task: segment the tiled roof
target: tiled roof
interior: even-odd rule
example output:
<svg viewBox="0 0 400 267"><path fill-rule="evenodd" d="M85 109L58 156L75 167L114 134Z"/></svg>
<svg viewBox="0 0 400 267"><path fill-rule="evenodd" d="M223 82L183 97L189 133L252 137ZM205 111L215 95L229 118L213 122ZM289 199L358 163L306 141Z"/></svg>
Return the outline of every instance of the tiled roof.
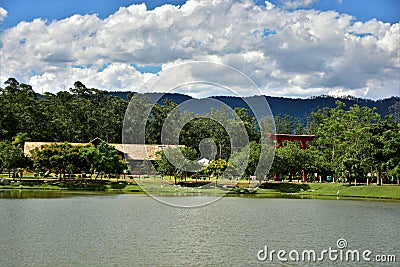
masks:
<svg viewBox="0 0 400 267"><path fill-rule="evenodd" d="M119 151L124 153L126 159L139 160L154 160L156 152L163 149L167 147L176 147L179 145L168 145L146 144L112 144L112 143L108 145L115 147ZM24 148L24 152L26 156L31 157L31 150L38 148L40 149L42 145L49 145L57 142L30 142L25 142ZM77 145L86 145L90 143L68 143L74 146ZM60 145L61 142L58 142Z"/></svg>

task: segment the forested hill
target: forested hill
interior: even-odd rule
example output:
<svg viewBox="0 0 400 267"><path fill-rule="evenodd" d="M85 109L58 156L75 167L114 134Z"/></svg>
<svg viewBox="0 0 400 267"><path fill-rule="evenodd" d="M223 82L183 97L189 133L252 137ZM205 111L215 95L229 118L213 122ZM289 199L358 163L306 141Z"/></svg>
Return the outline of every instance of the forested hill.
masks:
<svg viewBox="0 0 400 267"><path fill-rule="evenodd" d="M316 111L321 108L327 107L332 108L336 106L335 102L338 100L345 103L348 108L355 104L372 108L376 107L379 114L384 117L394 111L390 109L395 103L400 101L400 97L393 97L381 100L374 100L351 97L343 97L321 96L304 99L297 98L297 99L279 97L265 96L274 115L283 115L287 114L298 118L303 122L314 111ZM238 107L247 107L246 101L251 100L252 97L243 98L230 96L214 96L213 98L221 101L233 108ZM161 97L159 102L163 102L164 99L168 99L177 104L179 104L192 98L191 97L183 94L167 93L165 94L157 93L147 94L152 98L157 98ZM129 92L111 92L108 94L126 99Z"/></svg>
<svg viewBox="0 0 400 267"><path fill-rule="evenodd" d="M62 91L55 94L51 93L37 94L30 85L20 83L14 78L10 78L5 83L5 88L0 87L0 141L6 140L10 142L19 134L25 134L31 141L56 142L88 142L94 138L99 137L109 143L120 143L122 138L122 131L125 113L128 105L127 99L135 96L135 92L111 92L90 88L77 81L69 91ZM355 104L366 108L377 107L377 112L383 118L388 114L394 114L394 122L399 122L400 96L378 101L350 98L338 98L322 96L308 99L295 99L272 97L266 97L278 123L277 130L281 133L302 133L312 112L322 108L334 108L336 100L340 100L347 105L347 109ZM183 110L199 114L209 113L211 107L218 109L223 103L233 108L240 107L248 108L246 102L250 104L256 111L259 118L269 114L269 110L261 100L266 96L255 96L246 98L222 96L214 96L210 102L208 98L194 99L184 94L172 94L153 93L144 95L153 103L157 101L159 105L155 105L145 127L150 131L146 137L147 143L156 144L161 143L160 128L169 112L176 107L172 102L182 104ZM238 110L239 115L252 121L245 112ZM171 102L163 101L168 98ZM226 134L220 132L221 136ZM339 109L343 109L341 104Z"/></svg>
<svg viewBox="0 0 400 267"><path fill-rule="evenodd" d="M283 115L287 114L298 118L303 121L313 112L325 107L332 108L336 106L336 101L339 100L345 103L347 108L348 108L355 104L361 106L366 106L371 108L376 107L379 114L383 117L391 113L390 107L394 105L395 103L400 101L400 97L394 97L382 100L378 100L376 101L368 99L363 99L351 97L340 97L322 96L304 99L296 98L298 99L266 96L266 98L274 115ZM215 97L230 106L235 107L241 100L240 98L222 97Z"/></svg>

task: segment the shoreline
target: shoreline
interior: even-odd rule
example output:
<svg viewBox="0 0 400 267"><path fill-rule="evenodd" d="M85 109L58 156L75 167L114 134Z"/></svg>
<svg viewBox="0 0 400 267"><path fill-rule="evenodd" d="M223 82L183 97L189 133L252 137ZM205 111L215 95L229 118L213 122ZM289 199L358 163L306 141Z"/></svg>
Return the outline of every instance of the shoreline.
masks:
<svg viewBox="0 0 400 267"><path fill-rule="evenodd" d="M166 196L189 196L218 195L229 197L262 198L281 198L304 199L360 200L377 201L387 201L400 202L400 186L396 185L379 185L372 184L368 185L353 185L333 183L285 183L265 182L254 192L250 192L245 188L235 188L230 190L210 189L202 189L201 193L194 191L188 187L180 187L178 192L165 191ZM59 193L62 194L66 193L88 195L93 194L97 195L106 194L147 194L137 183L127 183L122 181L108 184L101 183L83 184L66 184L60 183L56 184L24 185L18 182L8 185L0 185L0 198L3 198L6 192L11 194L16 192L23 193L35 192L43 194Z"/></svg>

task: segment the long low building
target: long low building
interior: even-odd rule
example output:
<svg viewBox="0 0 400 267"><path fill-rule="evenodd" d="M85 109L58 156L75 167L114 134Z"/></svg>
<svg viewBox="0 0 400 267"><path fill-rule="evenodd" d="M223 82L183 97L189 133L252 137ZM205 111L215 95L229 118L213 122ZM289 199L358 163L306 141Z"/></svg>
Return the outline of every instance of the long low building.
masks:
<svg viewBox="0 0 400 267"><path fill-rule="evenodd" d="M155 156L156 152L164 149L168 147L174 148L177 147L182 147L182 145L170 145L148 144L115 144L111 143L107 145L113 146L125 159L130 160L155 160ZM31 151L36 148L40 149L44 145L48 145L56 143L61 144L63 142L25 142L24 148L24 152L26 156L31 157ZM96 138L88 143L68 143L74 146L79 145L83 145L92 144L96 146L104 141L100 138Z"/></svg>

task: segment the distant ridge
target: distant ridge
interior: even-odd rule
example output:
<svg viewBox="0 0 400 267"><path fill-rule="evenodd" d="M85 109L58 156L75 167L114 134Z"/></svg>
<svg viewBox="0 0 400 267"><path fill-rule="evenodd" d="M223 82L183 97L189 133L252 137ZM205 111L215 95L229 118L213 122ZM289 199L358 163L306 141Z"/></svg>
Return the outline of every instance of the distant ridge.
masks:
<svg viewBox="0 0 400 267"><path fill-rule="evenodd" d="M351 96L341 97L323 95L304 99L296 98L296 99L280 97L264 96L268 102L274 116L287 114L291 116L296 117L303 121L313 112L325 107L332 108L336 106L335 102L338 100L345 103L347 108L355 104L359 105L361 107L365 106L371 108L376 107L379 114L383 117L390 114L390 109L396 102L400 102L400 97L393 97L380 100L376 100L357 98ZM180 104L193 98L187 95L175 93L145 93L152 99L156 99L160 98L159 103L163 103L166 98L177 104ZM242 98L233 96L213 96L209 98L219 100L232 108L241 107L247 107L246 101L250 100L256 96ZM108 94L127 100L127 96L129 92L108 92Z"/></svg>

